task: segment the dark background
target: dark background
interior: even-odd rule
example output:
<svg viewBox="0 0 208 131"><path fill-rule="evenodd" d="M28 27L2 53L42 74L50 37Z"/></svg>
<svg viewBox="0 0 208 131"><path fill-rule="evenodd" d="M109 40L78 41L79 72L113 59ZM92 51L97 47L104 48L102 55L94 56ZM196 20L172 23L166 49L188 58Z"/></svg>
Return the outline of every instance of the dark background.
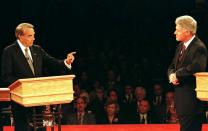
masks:
<svg viewBox="0 0 208 131"><path fill-rule="evenodd" d="M76 71L75 74L83 70L80 65L81 61L85 64L84 70L95 70L95 74L100 71L97 65L105 65L107 62L99 61L100 57L108 55L107 59L108 66L120 65L120 62L128 63L129 65L142 62L143 64L143 72L142 76L149 76L151 73L151 79L166 79L166 70L173 56L177 42L176 43L174 34L175 24L175 18L181 15L191 15L198 21L198 36L208 45L208 22L207 3L203 5L197 5L194 0L17 0L8 0L6 1L1 1L0 8L1 19L0 20L0 54L3 48L15 41L14 31L17 25L22 22L27 22L31 23L35 26L36 34L36 39L35 44L41 45L48 53L57 58L65 58L67 53L73 51L77 51L74 67ZM102 75L94 75L94 77L100 76Z"/></svg>

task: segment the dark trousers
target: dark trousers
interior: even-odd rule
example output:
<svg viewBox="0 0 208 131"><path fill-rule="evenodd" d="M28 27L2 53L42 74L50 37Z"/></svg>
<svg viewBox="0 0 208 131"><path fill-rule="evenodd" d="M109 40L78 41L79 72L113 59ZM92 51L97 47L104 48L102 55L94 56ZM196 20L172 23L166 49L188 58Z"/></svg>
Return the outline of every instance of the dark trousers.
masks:
<svg viewBox="0 0 208 131"><path fill-rule="evenodd" d="M12 111L14 119L14 125L15 131L28 131L29 129L29 125L27 120L29 116L29 113L32 111L28 111L31 109L27 108L26 108L14 102L11 102L12 107Z"/></svg>
<svg viewBox="0 0 208 131"><path fill-rule="evenodd" d="M14 119L14 125L15 131L33 131L33 127L29 126L29 121L31 121L33 113L33 109L35 108L36 112L37 114L38 112L38 114L42 112L42 107L30 107L27 108L20 105L14 102L12 102L12 111ZM44 131L47 129L43 128L39 128L41 129L37 129L37 131Z"/></svg>
<svg viewBox="0 0 208 131"><path fill-rule="evenodd" d="M203 114L196 114L198 115L194 114L196 115L179 115L180 131L200 131L202 130Z"/></svg>

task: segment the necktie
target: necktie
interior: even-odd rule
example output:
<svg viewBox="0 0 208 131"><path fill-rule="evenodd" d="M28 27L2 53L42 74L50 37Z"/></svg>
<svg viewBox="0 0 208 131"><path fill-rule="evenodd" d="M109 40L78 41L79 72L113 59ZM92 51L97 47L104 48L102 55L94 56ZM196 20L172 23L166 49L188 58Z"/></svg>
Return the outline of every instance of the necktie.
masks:
<svg viewBox="0 0 208 131"><path fill-rule="evenodd" d="M143 114L141 121L141 124L145 124L145 119Z"/></svg>
<svg viewBox="0 0 208 131"><path fill-rule="evenodd" d="M183 44L181 48L180 53L178 57L177 70L179 66L184 54L186 48L187 47Z"/></svg>
<svg viewBox="0 0 208 131"><path fill-rule="evenodd" d="M161 96L157 96L156 99L156 105L160 105L161 103Z"/></svg>
<svg viewBox="0 0 208 131"><path fill-rule="evenodd" d="M32 60L29 55L28 50L28 48L25 48L25 56L30 67L34 75L35 73L34 72L34 68Z"/></svg>
<svg viewBox="0 0 208 131"><path fill-rule="evenodd" d="M81 125L82 125L82 113L78 113L78 124Z"/></svg>
<svg viewBox="0 0 208 131"><path fill-rule="evenodd" d="M186 47L183 43L182 49L181 47L181 51L179 55L178 60L180 62L182 58L186 48Z"/></svg>

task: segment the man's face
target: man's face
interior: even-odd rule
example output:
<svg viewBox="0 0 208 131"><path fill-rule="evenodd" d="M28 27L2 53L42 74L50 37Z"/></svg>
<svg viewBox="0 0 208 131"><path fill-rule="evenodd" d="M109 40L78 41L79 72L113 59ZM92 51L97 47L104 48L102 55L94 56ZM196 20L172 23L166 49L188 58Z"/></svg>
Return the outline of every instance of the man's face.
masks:
<svg viewBox="0 0 208 131"><path fill-rule="evenodd" d="M97 89L96 92L97 97L99 98L103 98L104 94L103 90L101 89Z"/></svg>
<svg viewBox="0 0 208 131"><path fill-rule="evenodd" d="M145 91L142 89L138 89L137 91L136 89L135 96L136 94L136 99L140 101L144 99L145 97Z"/></svg>
<svg viewBox="0 0 208 131"><path fill-rule="evenodd" d="M115 91L111 91L109 94L110 99L114 101L117 101L118 99L117 93Z"/></svg>
<svg viewBox="0 0 208 131"><path fill-rule="evenodd" d="M78 112L84 112L86 105L86 104L83 99L79 98L76 100L76 107Z"/></svg>
<svg viewBox="0 0 208 131"><path fill-rule="evenodd" d="M174 33L176 37L177 42L178 41L185 42L187 39L187 35L189 35L189 32L180 26L178 25L176 25L176 28Z"/></svg>
<svg viewBox="0 0 208 131"><path fill-rule="evenodd" d="M24 33L23 34L18 36L18 37L20 41L25 47L29 47L32 46L35 39L35 35L34 37L35 33L35 32L33 28L24 28Z"/></svg>
<svg viewBox="0 0 208 131"><path fill-rule="evenodd" d="M116 113L116 105L114 104L110 104L109 106L108 104L106 111L107 109L107 114L110 115L112 115Z"/></svg>
<svg viewBox="0 0 208 131"><path fill-rule="evenodd" d="M161 85L157 84L155 85L154 86L154 92L156 96L158 96L162 94L162 89Z"/></svg>
<svg viewBox="0 0 208 131"><path fill-rule="evenodd" d="M149 103L146 101L141 101L139 105L139 112L143 114L148 113L150 106L149 108Z"/></svg>
<svg viewBox="0 0 208 131"><path fill-rule="evenodd" d="M131 86L127 85L125 88L125 94L129 95L130 94L134 91L133 90Z"/></svg>
<svg viewBox="0 0 208 131"><path fill-rule="evenodd" d="M174 103L174 93L172 92L168 92L166 95L166 101L167 105L172 105L170 104Z"/></svg>

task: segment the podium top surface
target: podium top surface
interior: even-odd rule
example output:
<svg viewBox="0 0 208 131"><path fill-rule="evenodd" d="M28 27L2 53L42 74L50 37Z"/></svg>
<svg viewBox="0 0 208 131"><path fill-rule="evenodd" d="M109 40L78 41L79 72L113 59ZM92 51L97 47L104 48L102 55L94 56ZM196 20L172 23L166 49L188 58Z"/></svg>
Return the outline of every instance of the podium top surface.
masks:
<svg viewBox="0 0 208 131"><path fill-rule="evenodd" d="M193 75L198 76L207 76L208 78L208 72L198 72L200 73L196 73Z"/></svg>
<svg viewBox="0 0 208 131"><path fill-rule="evenodd" d="M13 90L13 88L19 85L24 82L39 81L44 81L58 79L68 79L71 78L72 79L76 76L74 75L63 75L61 76L54 76L44 77L40 77L30 78L20 79L11 84L8 88L11 90Z"/></svg>

